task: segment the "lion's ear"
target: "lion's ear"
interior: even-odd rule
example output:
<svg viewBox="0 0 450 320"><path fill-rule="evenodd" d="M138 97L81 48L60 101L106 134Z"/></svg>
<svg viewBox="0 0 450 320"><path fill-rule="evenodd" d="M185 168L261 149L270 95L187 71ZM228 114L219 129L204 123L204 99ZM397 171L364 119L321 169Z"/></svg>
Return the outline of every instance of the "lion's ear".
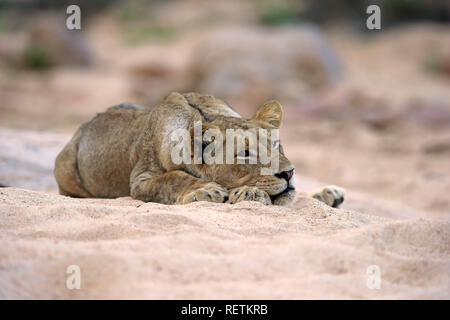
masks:
<svg viewBox="0 0 450 320"><path fill-rule="evenodd" d="M278 128L280 128L281 125L283 112L281 104L277 101L273 100L267 102L257 111L255 116L254 119L264 121L269 123Z"/></svg>

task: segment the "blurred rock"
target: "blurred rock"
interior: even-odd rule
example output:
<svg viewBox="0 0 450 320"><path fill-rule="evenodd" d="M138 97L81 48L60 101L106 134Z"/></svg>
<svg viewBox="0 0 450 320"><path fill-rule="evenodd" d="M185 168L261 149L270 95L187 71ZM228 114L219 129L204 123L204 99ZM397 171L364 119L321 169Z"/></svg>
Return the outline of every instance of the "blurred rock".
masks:
<svg viewBox="0 0 450 320"><path fill-rule="evenodd" d="M93 63L93 54L86 40L79 30L67 30L65 19L55 16L46 14L38 17L30 26L27 44L23 54L24 62L25 66L33 68L44 68L57 65L75 65L88 66Z"/></svg>
<svg viewBox="0 0 450 320"><path fill-rule="evenodd" d="M429 99L415 97L408 100L407 106L402 112L402 118L407 121L421 124L427 126L431 128L446 127L450 127L450 110L448 102L437 99Z"/></svg>
<svg viewBox="0 0 450 320"><path fill-rule="evenodd" d="M136 100L143 104L151 106L155 105L160 101L161 97L172 91L183 91L186 86L185 77L181 76L184 70L180 70L180 68L166 61L154 57L143 60L140 60L130 65L127 69L131 85L130 85L132 93Z"/></svg>
<svg viewBox="0 0 450 320"><path fill-rule="evenodd" d="M450 152L450 138L446 138L448 139L440 139L436 141L429 142L422 147L422 151L427 154L439 154L446 153Z"/></svg>
<svg viewBox="0 0 450 320"><path fill-rule="evenodd" d="M415 96L405 101L395 103L389 97L381 96L359 88L351 87L345 85L339 86L339 85L320 92L307 101L300 103L295 106L295 113L301 114L315 118L334 120L341 122L348 122L361 123L375 130L385 130L399 127L405 125L419 125L431 129L447 128L450 127L450 109L448 103L444 100L437 97L422 97Z"/></svg>
<svg viewBox="0 0 450 320"><path fill-rule="evenodd" d="M427 70L434 74L450 77L450 47L446 47L442 48L438 50L435 48L431 48L427 53L424 60L424 63Z"/></svg>
<svg viewBox="0 0 450 320"><path fill-rule="evenodd" d="M18 58L21 52L23 52L26 44L26 38L21 34L5 34L0 36L0 67L11 65L17 65L20 59Z"/></svg>
<svg viewBox="0 0 450 320"><path fill-rule="evenodd" d="M311 26L268 29L238 28L213 32L198 46L194 52L189 74L192 78L192 90L209 93L232 101L237 101L241 104L258 104L265 100L276 98L281 99L286 102L300 100L306 92L320 88L334 82L340 76L340 67L337 57L328 45L321 32Z"/></svg>
<svg viewBox="0 0 450 320"><path fill-rule="evenodd" d="M58 189L53 175L54 162L58 153L68 140L68 136L47 133L5 128L0 128L0 181L1 185L11 187L18 187L50 191L54 192Z"/></svg>
<svg viewBox="0 0 450 320"><path fill-rule="evenodd" d="M369 93L357 88L342 86L336 86L318 94L315 98L311 100L309 104L302 104L297 106L296 110L301 113L315 117L331 119L343 122L349 122L362 123L376 130L384 130L398 124L399 114L386 99Z"/></svg>
<svg viewBox="0 0 450 320"><path fill-rule="evenodd" d="M158 78L162 77L164 78L169 76L175 72L172 67L166 64L159 62L147 61L143 61L145 62L135 64L131 66L129 71L133 74L145 78Z"/></svg>

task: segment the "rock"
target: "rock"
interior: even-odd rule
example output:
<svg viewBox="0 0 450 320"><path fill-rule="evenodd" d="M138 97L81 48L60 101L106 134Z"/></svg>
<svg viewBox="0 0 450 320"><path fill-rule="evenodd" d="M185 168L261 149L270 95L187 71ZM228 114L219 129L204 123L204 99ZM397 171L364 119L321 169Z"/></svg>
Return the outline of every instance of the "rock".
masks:
<svg viewBox="0 0 450 320"><path fill-rule="evenodd" d="M426 144L422 147L422 151L427 154L441 154L450 152L450 138L446 138L448 139L443 139L440 141L433 141Z"/></svg>
<svg viewBox="0 0 450 320"><path fill-rule="evenodd" d="M424 98L414 97L407 102L407 106L402 113L402 117L407 121L412 122L432 128L441 128L450 126L450 110L447 101L438 99Z"/></svg>
<svg viewBox="0 0 450 320"><path fill-rule="evenodd" d="M21 55L26 45L26 37L22 34L14 33L9 34L4 34L0 36L0 67L5 67L13 65L17 65L21 63Z"/></svg>
<svg viewBox="0 0 450 320"><path fill-rule="evenodd" d="M29 32L27 45L24 50L23 57L25 66L35 68L44 68L57 65L76 65L87 66L93 64L93 54L88 44L82 34L80 30L68 30L64 19L55 16L43 15L37 18L31 25Z"/></svg>
<svg viewBox="0 0 450 320"><path fill-rule="evenodd" d="M66 135L46 134L39 134L33 131L18 130L1 127L0 132L0 187L20 187L57 192L57 186L53 174L54 162L58 153L69 139Z"/></svg>
<svg viewBox="0 0 450 320"><path fill-rule="evenodd" d="M286 101L298 101L304 94L305 90L313 90L334 82L340 76L340 67L337 57L329 47L322 34L314 27L299 26L271 29L238 28L211 33L194 51L193 59L190 66L190 73L192 77L193 89L202 92L207 92L233 101L246 102L254 104L266 99L277 98Z"/></svg>
<svg viewBox="0 0 450 320"><path fill-rule="evenodd" d="M296 112L319 118L325 118L345 122L361 123L375 130L385 130L398 125L401 115L388 100L383 97L375 95L357 88L342 86L336 86L317 95L308 106L300 105L296 108Z"/></svg>

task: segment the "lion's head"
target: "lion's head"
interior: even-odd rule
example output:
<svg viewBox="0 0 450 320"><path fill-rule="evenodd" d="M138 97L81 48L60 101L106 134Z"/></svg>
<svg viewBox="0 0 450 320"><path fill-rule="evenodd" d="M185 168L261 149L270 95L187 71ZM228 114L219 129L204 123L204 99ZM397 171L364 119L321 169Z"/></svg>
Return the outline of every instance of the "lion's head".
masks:
<svg viewBox="0 0 450 320"><path fill-rule="evenodd" d="M273 204L280 205L286 205L292 203L296 197L294 173L294 167L285 155L282 146L279 141L278 132L281 126L283 110L281 104L275 101L269 101L262 106L251 119L224 116L220 116L210 121L202 121L200 140L192 139L192 160L194 157L196 140L200 154L200 163L190 165L190 171L204 179L216 182L229 190L242 186L254 186L268 193ZM273 155L263 163L260 156L267 155ZM256 133L256 143L248 135L252 133ZM195 128L191 128L190 135L195 137ZM223 159L222 164L215 160L219 158ZM222 154L216 153L218 149L222 149ZM239 149L239 139L243 143ZM209 111L215 107L209 105ZM218 132L223 138L218 139ZM216 99L219 103L224 104L221 100ZM234 140L231 146L227 145Z"/></svg>

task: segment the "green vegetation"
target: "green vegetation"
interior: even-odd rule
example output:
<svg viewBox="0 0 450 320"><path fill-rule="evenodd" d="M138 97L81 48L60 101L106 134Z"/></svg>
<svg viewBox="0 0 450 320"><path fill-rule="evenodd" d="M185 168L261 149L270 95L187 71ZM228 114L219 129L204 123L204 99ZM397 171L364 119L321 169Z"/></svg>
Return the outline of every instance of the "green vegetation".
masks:
<svg viewBox="0 0 450 320"><path fill-rule="evenodd" d="M50 59L49 55L45 47L36 44L32 45L25 49L24 54L24 62L25 66L29 68L41 70L49 68L51 66Z"/></svg>
<svg viewBox="0 0 450 320"><path fill-rule="evenodd" d="M153 40L162 41L169 40L173 37L175 33L173 29L169 26L165 26L156 24L133 24L124 26L125 38L128 43L133 44L137 44L142 43L149 40Z"/></svg>
<svg viewBox="0 0 450 320"><path fill-rule="evenodd" d="M156 21L157 19L152 14L156 5L158 5L159 1L150 1L150 3L146 3L141 1L135 1L137 2L122 3L116 7L114 11L124 33L125 41L131 44L137 44L145 42L149 40L164 41L172 39L175 34L174 28L169 25L162 24Z"/></svg>
<svg viewBox="0 0 450 320"><path fill-rule="evenodd" d="M261 23L271 25L276 25L292 23L296 23L300 22L299 16L297 11L295 7L289 2L271 2L264 4L260 14L260 19Z"/></svg>

